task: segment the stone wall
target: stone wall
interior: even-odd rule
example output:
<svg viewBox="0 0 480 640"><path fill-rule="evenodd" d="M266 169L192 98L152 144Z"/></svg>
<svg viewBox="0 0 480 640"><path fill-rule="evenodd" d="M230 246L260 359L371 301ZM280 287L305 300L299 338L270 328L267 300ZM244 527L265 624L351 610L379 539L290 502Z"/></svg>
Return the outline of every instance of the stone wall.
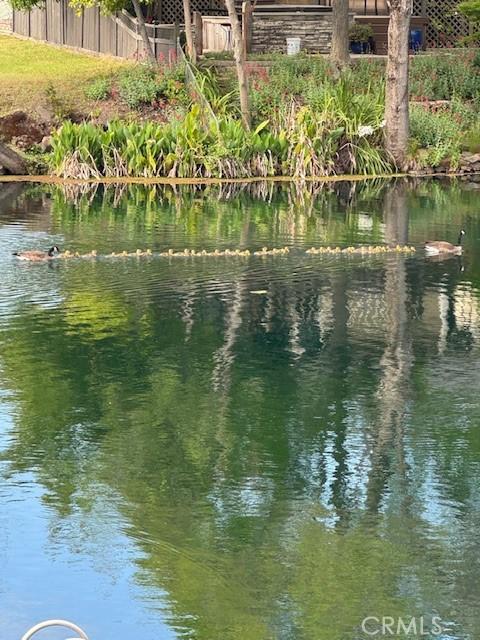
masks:
<svg viewBox="0 0 480 640"><path fill-rule="evenodd" d="M331 10L321 11L296 11L291 9L287 11L254 11L252 18L250 49L252 53L286 52L286 39L292 37L299 37L301 41L301 49L311 53L328 53L331 47L332 29L332 15Z"/></svg>
<svg viewBox="0 0 480 640"><path fill-rule="evenodd" d="M0 32L5 31L9 32L12 30L13 12L11 7L9 3L5 0L0 0Z"/></svg>

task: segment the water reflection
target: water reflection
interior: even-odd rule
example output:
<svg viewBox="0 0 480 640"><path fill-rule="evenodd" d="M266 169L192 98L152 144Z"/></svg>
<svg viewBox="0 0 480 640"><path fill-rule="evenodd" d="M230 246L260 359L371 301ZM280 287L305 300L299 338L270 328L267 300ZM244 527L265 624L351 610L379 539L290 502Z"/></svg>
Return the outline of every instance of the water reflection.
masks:
<svg viewBox="0 0 480 640"><path fill-rule="evenodd" d="M263 184L186 188L125 186L93 189L20 188L0 193L0 300L0 417L3 527L0 620L19 637L30 618L70 614L97 637L228 639L284 638L329 640L362 639L361 622L365 616L440 616L451 629L442 638L475 638L478 634L478 491L480 475L479 406L473 391L480 380L478 363L479 305L478 231L475 192L453 183L336 183L306 186ZM10 250L49 241L74 250L105 252L148 248L292 246L290 255L237 261L164 260L66 263L23 269L8 256ZM431 262L422 255L306 256L303 249L309 245L391 242L422 244L426 237L448 238L467 225L467 248L463 272L456 261ZM40 583L38 569L52 577ZM67 595L73 582L76 598Z"/></svg>

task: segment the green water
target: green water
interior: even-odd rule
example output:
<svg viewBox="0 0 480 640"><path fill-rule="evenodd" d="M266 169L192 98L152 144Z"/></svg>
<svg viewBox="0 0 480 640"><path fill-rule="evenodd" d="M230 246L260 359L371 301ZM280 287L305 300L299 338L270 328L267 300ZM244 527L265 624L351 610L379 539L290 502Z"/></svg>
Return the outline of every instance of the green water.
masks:
<svg viewBox="0 0 480 640"><path fill-rule="evenodd" d="M268 185L192 188L99 187L96 191L0 184L0 638L14 640L40 619L68 618L83 626L92 640L291 640L362 640L381 636L378 618L416 619L417 637L451 640L480 638L480 496L480 211L477 185L421 181L417 184L349 183L302 188ZM289 255L264 258L101 259L109 251L237 247L255 249L289 245ZM413 256L305 256L308 246L383 243L410 242L419 249ZM101 258L36 264L17 262L10 254L16 249L47 248L53 244L76 252L96 249ZM425 259L420 244L430 238L455 241L461 227L467 229L465 257L442 261ZM433 624L433 617L441 620L441 634Z"/></svg>

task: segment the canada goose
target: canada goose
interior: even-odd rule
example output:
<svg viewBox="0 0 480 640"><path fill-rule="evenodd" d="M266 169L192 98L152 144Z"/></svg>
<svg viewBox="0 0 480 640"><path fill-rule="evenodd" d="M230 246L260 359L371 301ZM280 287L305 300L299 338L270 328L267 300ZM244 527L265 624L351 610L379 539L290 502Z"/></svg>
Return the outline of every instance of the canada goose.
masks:
<svg viewBox="0 0 480 640"><path fill-rule="evenodd" d="M36 250L27 251L19 252L15 252L12 254L21 260L34 261L44 261L49 260L53 258L60 253L60 249L55 245L45 252Z"/></svg>
<svg viewBox="0 0 480 640"><path fill-rule="evenodd" d="M456 246L448 242L442 241L431 241L425 242L424 247L427 254L432 256L440 254L456 254L458 255L462 253L462 244L463 238L465 234L465 230L461 229Z"/></svg>

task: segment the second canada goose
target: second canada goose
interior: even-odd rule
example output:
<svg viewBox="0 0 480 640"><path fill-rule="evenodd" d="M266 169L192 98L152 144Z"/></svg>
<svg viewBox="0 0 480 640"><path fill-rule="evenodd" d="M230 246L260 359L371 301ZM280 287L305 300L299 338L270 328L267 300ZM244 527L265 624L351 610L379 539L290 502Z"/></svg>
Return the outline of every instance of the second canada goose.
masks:
<svg viewBox="0 0 480 640"><path fill-rule="evenodd" d="M463 238L465 234L465 230L462 229L459 234L458 240L456 245L443 241L429 241L425 242L424 246L425 250L428 255L450 254L454 254L458 255L461 254L463 249L462 244Z"/></svg>
<svg viewBox="0 0 480 640"><path fill-rule="evenodd" d="M19 252L15 252L12 254L21 260L34 261L44 261L49 260L53 258L60 253L59 247L55 245L47 251L41 251L35 250Z"/></svg>

